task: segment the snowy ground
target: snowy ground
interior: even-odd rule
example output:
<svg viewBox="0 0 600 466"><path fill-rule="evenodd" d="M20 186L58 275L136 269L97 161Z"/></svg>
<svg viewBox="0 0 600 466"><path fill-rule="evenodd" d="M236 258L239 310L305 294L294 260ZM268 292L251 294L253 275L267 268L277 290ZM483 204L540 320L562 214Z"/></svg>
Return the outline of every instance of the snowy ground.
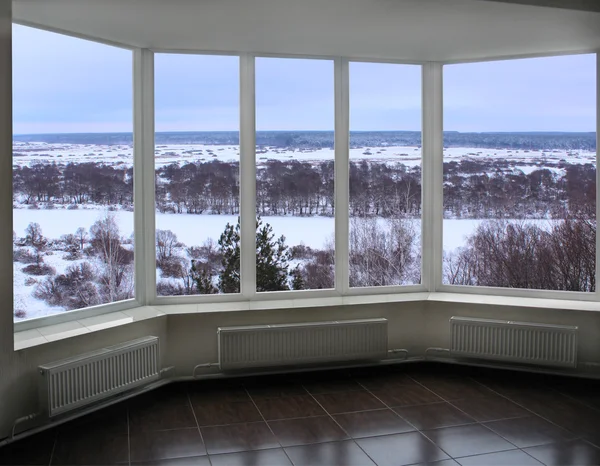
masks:
<svg viewBox="0 0 600 466"><path fill-rule="evenodd" d="M14 166L25 166L37 163L79 163L90 162L129 167L133 164L133 147L129 145L57 144L28 142L14 142ZM547 168L562 174L562 169L556 166L561 162L573 164L595 163L595 153L587 151L569 151L561 150L535 151L501 149L445 148L443 161L482 160L509 160L514 171L519 170L527 174L539 168ZM28 223L39 222L45 237L57 239L64 234L73 233L80 227L87 229L104 214L104 210L92 207L69 210L58 207L52 210L14 209L14 232L21 238ZM237 216L173 214L156 213L156 225L158 229L172 230L181 242L188 246L201 245L207 238L217 241L227 222L236 223ZM263 221L272 225L276 236L285 235L288 246L303 244L315 248L321 248L334 236L334 219L329 217L263 217ZM239 146L186 144L182 145L157 145L155 149L156 168L175 163L218 160L223 161L239 161ZM420 147L389 146L385 147L367 147L350 150L350 160L386 163L401 163L409 167L421 166L421 151ZM27 310L27 318L53 314L63 309L51 307L31 296L35 283L21 271L25 264L14 263L15 308ZM334 159L334 152L330 149L286 151L275 147L258 147L256 157L258 166L269 160L317 162ZM464 245L465 237L473 232L481 220L465 219L444 220L444 250L448 252ZM134 222L133 212L116 210L115 215L123 237L130 238L133 232ZM58 273L63 273L68 266L77 262L63 260L65 253L57 252L45 258L45 262L55 268ZM420 232L420 221L416 221L415 230ZM547 220L529 220L547 224Z"/></svg>
<svg viewBox="0 0 600 466"><path fill-rule="evenodd" d="M66 163L101 162L122 166L131 166L133 162L133 147L128 145L53 144L30 142L13 142L14 165L29 165L33 163ZM444 148L444 161L476 159L511 161L526 173L547 164L554 165L562 161L573 164L595 163L595 152L566 150L525 150L466 148L452 148ZM240 146L229 146L194 144L183 144L179 145L157 145L155 149L156 168L174 163L217 160L222 161L239 161ZM367 160L374 162L400 162L408 166L417 166L421 164L421 148L413 146L388 146L386 147L370 147L350 149L349 158L354 161ZM334 153L332 149L303 150L287 151L277 147L258 147L256 155L257 164L269 160L294 160L312 162L334 159Z"/></svg>

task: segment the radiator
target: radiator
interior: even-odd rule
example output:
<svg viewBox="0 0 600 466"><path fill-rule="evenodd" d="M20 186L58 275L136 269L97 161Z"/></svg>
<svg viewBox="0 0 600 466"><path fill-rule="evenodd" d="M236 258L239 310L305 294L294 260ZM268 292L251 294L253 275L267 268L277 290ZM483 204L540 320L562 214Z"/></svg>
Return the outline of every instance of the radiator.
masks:
<svg viewBox="0 0 600 466"><path fill-rule="evenodd" d="M41 406L52 417L145 384L160 377L159 362L159 337L150 336L48 364L38 367L43 377L40 387Z"/></svg>
<svg viewBox="0 0 600 466"><path fill-rule="evenodd" d="M342 361L377 360L387 358L388 342L387 320L382 318L376 319L317 322L283 325L263 325L228 327L222 327L218 329L219 364L222 371L237 369L324 363Z"/></svg>
<svg viewBox="0 0 600 466"><path fill-rule="evenodd" d="M577 363L577 327L553 325L527 322L519 322L460 317L452 317L450 321L451 331L451 353L456 356L498 360L547 366L576 367Z"/></svg>

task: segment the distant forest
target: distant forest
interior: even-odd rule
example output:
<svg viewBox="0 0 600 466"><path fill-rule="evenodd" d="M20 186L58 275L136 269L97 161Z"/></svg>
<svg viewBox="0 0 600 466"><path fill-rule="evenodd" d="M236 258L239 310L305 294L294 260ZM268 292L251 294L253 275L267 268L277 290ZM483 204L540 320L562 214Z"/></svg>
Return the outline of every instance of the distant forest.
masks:
<svg viewBox="0 0 600 466"><path fill-rule="evenodd" d="M525 175L509 160L468 160L444 162L444 214L446 218L498 219L565 218L591 208L590 216L594 214L596 190L594 165L561 162L552 167L539 167ZM115 206L128 210L133 209L133 169L89 162L61 164L36 164L14 168L14 203L33 207L51 208L55 205L64 205L73 210L85 204ZM257 167L256 194L258 215L265 216L334 216L334 164L332 160L315 163L269 160ZM194 214L239 214L239 164L215 161L205 162L178 164L174 163L156 170L156 207L159 212ZM417 218L421 216L421 167L408 167L400 162L393 164L362 161L350 163L350 215L354 217Z"/></svg>
<svg viewBox="0 0 600 466"><path fill-rule="evenodd" d="M444 135L444 146L451 147L501 148L539 150L552 149L575 150L596 150L596 134L592 132L582 133L566 132L512 132L466 133L447 131ZM334 131L256 131L256 142L257 146L266 146L290 148L334 148ZM18 135L13 136L14 141L31 142L112 145L133 143L132 133L80 133L74 134ZM421 146L421 133L416 131L350 131L350 147L373 147L389 145L404 146ZM182 144L239 145L239 132L157 132L154 139L157 145Z"/></svg>

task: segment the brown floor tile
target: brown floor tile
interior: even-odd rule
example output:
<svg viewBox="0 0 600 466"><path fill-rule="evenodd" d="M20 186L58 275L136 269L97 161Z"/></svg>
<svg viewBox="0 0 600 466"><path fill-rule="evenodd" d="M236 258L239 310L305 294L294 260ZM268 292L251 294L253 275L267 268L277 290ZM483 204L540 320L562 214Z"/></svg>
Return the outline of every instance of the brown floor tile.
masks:
<svg viewBox="0 0 600 466"><path fill-rule="evenodd" d="M257 423L234 424L225 426L207 427L201 428L201 430L209 455L264 449L270 449L280 447L278 442L265 422L255 422Z"/></svg>
<svg viewBox="0 0 600 466"><path fill-rule="evenodd" d="M394 411L413 425L420 430L424 430L462 425L475 423L475 420L447 402L395 408Z"/></svg>
<svg viewBox="0 0 600 466"><path fill-rule="evenodd" d="M335 465L352 466L375 466L372 460L352 441L343 441L312 445L291 447L286 448L285 450L295 466L331 466Z"/></svg>
<svg viewBox="0 0 600 466"><path fill-rule="evenodd" d="M444 401L428 389L416 384L414 385L401 385L383 390L373 390L372 393L390 407L410 406L413 405L427 404Z"/></svg>
<svg viewBox="0 0 600 466"><path fill-rule="evenodd" d="M249 395L244 387L240 386L216 388L212 385L206 386L208 387L198 386L190 392L190 399L193 405L203 405L215 403L244 402L251 401Z"/></svg>
<svg viewBox="0 0 600 466"><path fill-rule="evenodd" d="M292 464L283 449L279 448L280 449L260 450L225 454L215 455L211 455L212 466L291 466Z"/></svg>
<svg viewBox="0 0 600 466"><path fill-rule="evenodd" d="M434 377L428 376L423 378L416 377L417 381L435 393L442 398L449 401L454 400L468 399L485 396L494 396L493 392L484 386L468 378L450 377Z"/></svg>
<svg viewBox="0 0 600 466"><path fill-rule="evenodd" d="M160 431L144 432L130 435L130 440L131 462L153 461L174 458L181 458L201 456L207 454L200 434L197 428L183 429Z"/></svg>
<svg viewBox="0 0 600 466"><path fill-rule="evenodd" d="M577 434L584 434L597 432L600 424L600 412L584 405L572 399L555 392L545 391L541 391L535 394L519 395L514 397L515 400L535 413Z"/></svg>
<svg viewBox="0 0 600 466"><path fill-rule="evenodd" d="M352 412L371 410L385 408L385 406L371 394L364 390L359 391L343 392L315 395L315 398L328 413L333 414Z"/></svg>
<svg viewBox="0 0 600 466"><path fill-rule="evenodd" d="M153 406L134 406L129 409L129 432L134 433L146 431L176 429L197 427L196 420L192 409L188 402L184 404L181 403L166 402L162 403L158 403Z"/></svg>
<svg viewBox="0 0 600 466"><path fill-rule="evenodd" d="M265 378L259 378L250 380L245 383L246 388L251 397L255 400L261 399L276 398L288 396L306 395L308 393L301 384L291 382L280 377L275 378L271 377L267 377Z"/></svg>
<svg viewBox="0 0 600 466"><path fill-rule="evenodd" d="M520 450L513 450L509 451L506 451L473 456L461 458L456 458L456 461L462 466L533 466L541 466L542 464L532 457Z"/></svg>
<svg viewBox="0 0 600 466"><path fill-rule="evenodd" d="M452 427L424 431L423 433L448 454L454 458L515 449L516 447L491 431L480 425L468 425L464 426Z"/></svg>
<svg viewBox="0 0 600 466"><path fill-rule="evenodd" d="M58 426L58 431L62 433L78 433L83 430L88 431L92 430L99 433L106 432L110 432L116 435L128 435L128 409L126 403L118 403L118 404L107 407L78 418L64 424Z"/></svg>
<svg viewBox="0 0 600 466"><path fill-rule="evenodd" d="M320 416L307 418L272 421L268 423L273 432L283 447L345 440L349 438L329 416Z"/></svg>
<svg viewBox="0 0 600 466"><path fill-rule="evenodd" d="M247 401L243 402L228 402L194 405L194 411L199 427L207 426L220 425L239 423L255 422L263 420L256 407L252 401Z"/></svg>
<svg viewBox="0 0 600 466"><path fill-rule="evenodd" d="M255 400L257 407L266 420L274 420L315 416L324 415L326 414L314 399L309 395L302 395L300 396L292 396L280 398L261 399Z"/></svg>
<svg viewBox="0 0 600 466"><path fill-rule="evenodd" d="M416 382L411 377L406 374L397 372L399 373L389 373L370 376L364 376L356 378L356 380L360 385L369 390L378 390L397 389L397 385L416 385Z"/></svg>
<svg viewBox="0 0 600 466"><path fill-rule="evenodd" d="M482 422L528 416L532 414L530 412L507 399L499 396L486 397L463 400L453 401L452 404L476 420Z"/></svg>
<svg viewBox="0 0 600 466"><path fill-rule="evenodd" d="M131 466L210 466L211 464L208 456L200 456L198 457L178 458L153 461L137 462L131 464Z"/></svg>
<svg viewBox="0 0 600 466"><path fill-rule="evenodd" d="M50 459L57 434L55 430L50 430L26 438L15 442L4 447L0 447L0 465L11 465L15 466L22 465L46 465L50 464Z"/></svg>
<svg viewBox="0 0 600 466"><path fill-rule="evenodd" d="M358 439L357 443L378 466L396 466L407 465L417 463L441 461L450 458L444 452L419 432L406 433Z"/></svg>
<svg viewBox="0 0 600 466"><path fill-rule="evenodd" d="M348 434L355 438L410 432L415 430L412 426L389 409L375 410L335 415L334 418Z"/></svg>
<svg viewBox="0 0 600 466"><path fill-rule="evenodd" d="M353 380L349 379L341 380L329 380L309 382L303 384L304 388L311 394L325 394L348 391L352 391L363 390L363 387Z"/></svg>
<svg viewBox="0 0 600 466"><path fill-rule="evenodd" d="M187 388L187 384L183 383L172 383L147 392L126 401L129 406L144 406L148 405L152 406L158 403L180 403L184 404L188 402Z"/></svg>
<svg viewBox="0 0 600 466"><path fill-rule="evenodd" d="M575 437L572 433L558 426L536 416L530 417L504 420L485 423L484 425L520 448L528 447L563 441L571 439Z"/></svg>
<svg viewBox="0 0 600 466"><path fill-rule="evenodd" d="M556 466L575 465L579 466L588 465L600 465L600 449L597 448L582 440L573 440L565 442L527 448L522 450L540 461L547 466Z"/></svg>
<svg viewBox="0 0 600 466"><path fill-rule="evenodd" d="M128 437L125 435L115 435L110 432L87 431L83 430L77 434L73 433L65 434L60 433L57 438L56 444L52 458L52 465L56 466L65 465L110 465L129 462L129 452Z"/></svg>

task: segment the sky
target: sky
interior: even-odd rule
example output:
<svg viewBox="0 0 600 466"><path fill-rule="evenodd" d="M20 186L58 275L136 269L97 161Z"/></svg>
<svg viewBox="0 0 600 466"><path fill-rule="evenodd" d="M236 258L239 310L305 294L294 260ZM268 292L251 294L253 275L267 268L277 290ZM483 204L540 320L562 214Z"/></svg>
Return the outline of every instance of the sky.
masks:
<svg viewBox="0 0 600 466"><path fill-rule="evenodd" d="M133 56L132 51L17 25L13 25L13 74L14 134L98 132L132 132ZM444 66L444 130L465 132L510 131L596 131L596 59L595 54L453 65ZM235 131L239 129L239 57L227 56L156 54L155 59L156 131ZM256 122L258 130L334 130L334 73L332 60L256 58ZM402 130L419 131L421 127L421 70L419 66L369 63L350 63L350 130Z"/></svg>

